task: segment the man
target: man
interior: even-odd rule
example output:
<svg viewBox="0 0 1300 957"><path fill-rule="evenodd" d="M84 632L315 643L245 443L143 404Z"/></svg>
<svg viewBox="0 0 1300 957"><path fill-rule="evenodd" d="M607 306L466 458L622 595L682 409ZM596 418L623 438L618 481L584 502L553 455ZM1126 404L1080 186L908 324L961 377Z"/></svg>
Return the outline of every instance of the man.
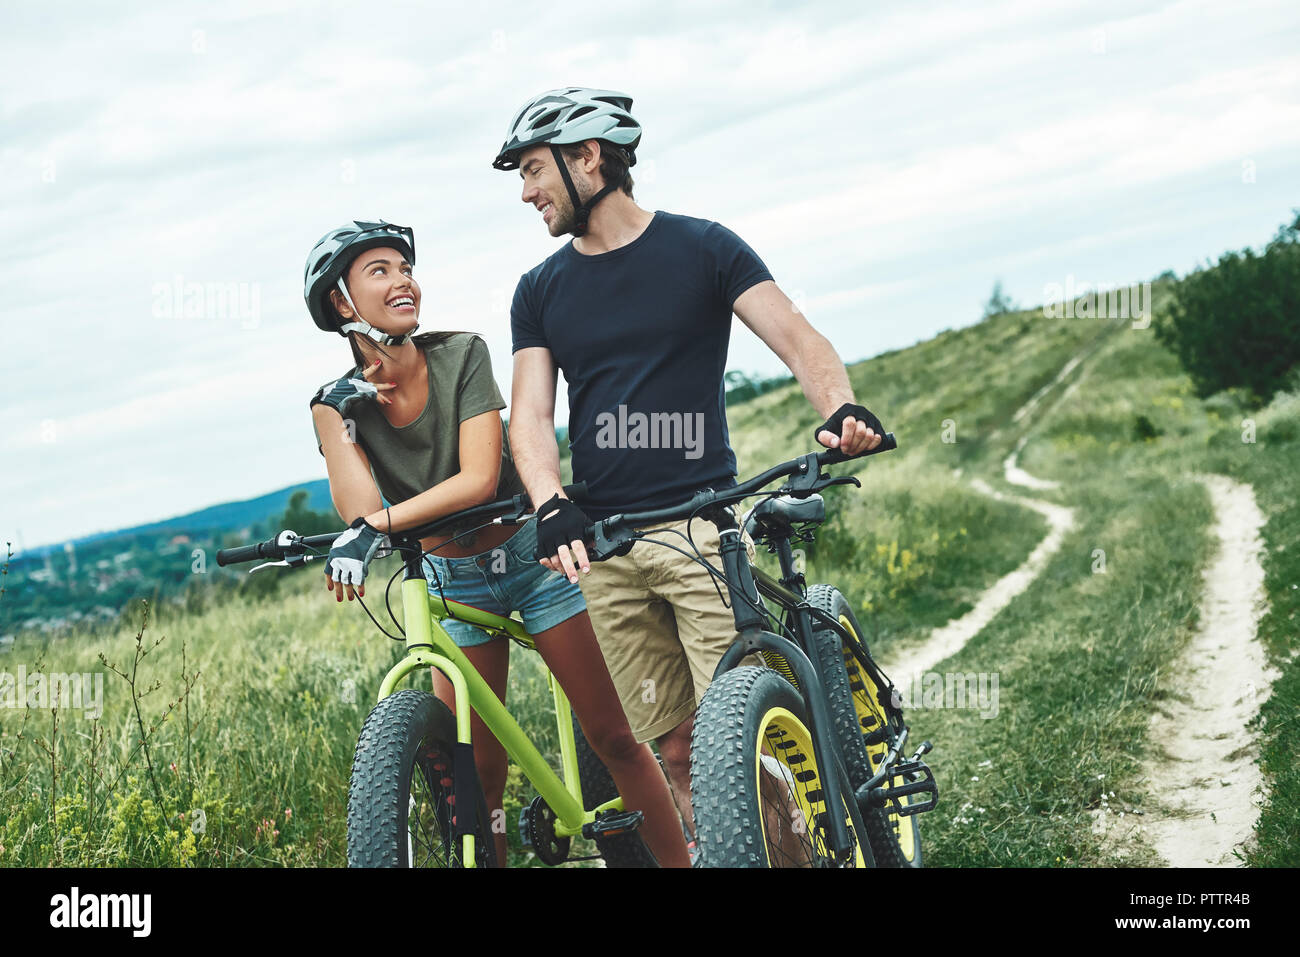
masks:
<svg viewBox="0 0 1300 957"><path fill-rule="evenodd" d="M734 622L709 573L692 560L665 547L641 543L626 554L592 566L582 542L583 530L595 520L622 512L679 504L699 489L734 487L736 466L725 421L724 370L733 311L790 368L819 417L827 419L814 433L819 443L851 455L877 447L884 433L877 418L855 402L843 362L777 286L760 258L735 234L714 222L641 209L634 201L631 175L642 130L630 113L631 97L610 91L570 87L538 95L517 114L493 166L520 172L523 201L537 208L551 235L576 237L519 280L511 310L514 365L509 437L520 475L538 509L539 557L546 566L582 583L593 625L637 741L656 741L685 818L693 825L689 799L690 743L694 711L721 656L735 636ZM589 486L581 509L563 496L553 418L558 367L569 383L569 433L574 479ZM718 565L718 533L711 524L696 522L692 530L706 560Z"/></svg>

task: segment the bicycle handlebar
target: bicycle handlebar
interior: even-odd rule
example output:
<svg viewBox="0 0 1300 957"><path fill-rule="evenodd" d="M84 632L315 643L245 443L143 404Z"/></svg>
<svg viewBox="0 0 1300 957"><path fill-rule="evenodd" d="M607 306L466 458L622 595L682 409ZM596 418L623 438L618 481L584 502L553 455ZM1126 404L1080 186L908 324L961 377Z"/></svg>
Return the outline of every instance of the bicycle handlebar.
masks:
<svg viewBox="0 0 1300 957"><path fill-rule="evenodd" d="M609 557L620 547L632 539L635 527L679 521L690 517L705 508L730 504L750 496L779 477L797 476L788 490L793 493L814 491L819 482L837 482L841 480L822 479L820 466L848 461L896 449L897 443L894 433L885 433L881 443L874 449L848 457L836 449L825 449L819 452L811 452L772 468L736 486L718 491L707 489L695 493L689 501L680 505L633 513L625 512L595 522L584 531L584 541L592 541L595 547L587 553L592 560L599 561Z"/></svg>
<svg viewBox="0 0 1300 957"><path fill-rule="evenodd" d="M307 548L317 548L330 545L344 530L305 537L286 530L264 542L218 550L216 558L219 566L239 564L259 559L282 560ZM502 513L521 515L532 508L529 496L524 492L508 498L452 513L415 528L395 533L390 537L397 539L416 540L432 535L439 529L451 524ZM585 482L563 486L564 495L579 503L586 497L587 487Z"/></svg>

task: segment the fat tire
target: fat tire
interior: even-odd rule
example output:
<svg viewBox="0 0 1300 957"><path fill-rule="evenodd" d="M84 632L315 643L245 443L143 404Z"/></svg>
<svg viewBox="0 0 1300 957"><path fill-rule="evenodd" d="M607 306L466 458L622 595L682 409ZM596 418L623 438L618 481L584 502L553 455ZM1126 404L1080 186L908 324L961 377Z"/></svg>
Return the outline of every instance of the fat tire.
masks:
<svg viewBox="0 0 1300 957"><path fill-rule="evenodd" d="M843 638L834 630L824 626L818 629L819 620L813 618L813 648L827 701L827 710L852 784L855 789L875 774L867 749L865 737L869 732L861 726L846 668ZM922 853L918 822L915 815L900 817L901 827L911 827L914 852L912 860L904 856L885 808L861 808L872 850L878 866L888 868L921 868ZM839 590L827 584L814 584L807 591L807 601L809 605L838 621L842 616L848 619L863 648L867 647L851 605Z"/></svg>
<svg viewBox="0 0 1300 957"><path fill-rule="evenodd" d="M353 867L408 867L408 814L412 777L421 772L417 759L436 751L445 757L446 767L441 776L454 779L454 747L457 739L455 717L444 703L428 692L405 688L381 700L367 717L357 743L350 782L347 821L348 866ZM477 822L475 835L476 863L478 867L496 867L495 850L481 788L476 788ZM460 848L455 846L444 865L461 867Z"/></svg>
<svg viewBox="0 0 1300 957"><path fill-rule="evenodd" d="M716 868L768 868L770 864L761 822L762 804L754 769L760 722L771 707L786 708L812 732L800 693L784 678L769 668L740 666L713 680L700 703L693 727L691 753L693 807L700 858L696 866ZM849 800L847 809L859 841L865 826L855 802ZM839 780L834 768L817 768L824 788ZM862 848L866 864L870 866L870 849ZM828 806L841 806L833 797Z"/></svg>

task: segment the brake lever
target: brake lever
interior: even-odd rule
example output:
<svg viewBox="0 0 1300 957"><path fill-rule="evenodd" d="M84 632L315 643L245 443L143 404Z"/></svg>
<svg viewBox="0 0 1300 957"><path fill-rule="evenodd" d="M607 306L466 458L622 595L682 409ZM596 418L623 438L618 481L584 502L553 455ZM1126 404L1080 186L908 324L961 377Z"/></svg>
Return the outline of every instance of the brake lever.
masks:
<svg viewBox="0 0 1300 957"><path fill-rule="evenodd" d="M597 562L615 556L619 549L635 541L640 535L636 530L624 528L618 528L612 535L607 532L607 523L612 522L616 524L623 516L618 515L608 519L602 519L593 524L590 537L593 543L594 554L588 556Z"/></svg>
<svg viewBox="0 0 1300 957"><path fill-rule="evenodd" d="M262 569L270 567L289 567L293 568L302 567L308 562L320 556L301 554L297 554L276 562L267 562L260 564L249 570L250 575Z"/></svg>

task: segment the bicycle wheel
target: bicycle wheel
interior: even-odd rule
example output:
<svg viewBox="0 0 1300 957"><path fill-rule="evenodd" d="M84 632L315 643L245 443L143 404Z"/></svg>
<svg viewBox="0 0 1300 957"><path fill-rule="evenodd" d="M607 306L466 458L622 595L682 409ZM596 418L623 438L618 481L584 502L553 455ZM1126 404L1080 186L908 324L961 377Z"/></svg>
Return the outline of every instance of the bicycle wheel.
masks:
<svg viewBox="0 0 1300 957"><path fill-rule="evenodd" d="M576 717L572 717L580 784L585 809L590 810L618 796L618 792L610 774L588 742ZM658 861L639 835L634 831L630 833L594 840L607 866L611 868L627 868L658 867Z"/></svg>
<svg viewBox="0 0 1300 957"><path fill-rule="evenodd" d="M464 867L463 840L455 836L455 717L444 703L428 692L404 689L380 701L365 720L357 745L350 783L347 822L348 862L350 867ZM496 867L495 848L481 788L474 787L473 799L475 804L474 854L477 867Z"/></svg>
<svg viewBox="0 0 1300 957"><path fill-rule="evenodd" d="M844 814L844 802L833 798L828 809L827 794L839 794L834 773L818 767L801 697L788 681L770 669L746 666L727 672L712 683L700 703L695 719L691 751L693 805L701 867L806 867L837 866L828 846L828 815L833 808ZM846 820L855 844L849 866L866 867L861 843L864 826L855 803L850 800Z"/></svg>
<svg viewBox="0 0 1300 957"><path fill-rule="evenodd" d="M816 628L814 619L813 644L827 699L831 721L837 735L851 782L855 788L871 778L888 753L895 734L877 684L838 632L826 627ZM863 814L872 849L879 866L914 868L923 866L918 817L902 815L884 808L863 809ZM829 585L819 584L809 587L807 603L838 621L867 650L862 633L850 604L838 590ZM905 806L910 799L905 795L898 800ZM899 776L894 783L904 783Z"/></svg>

